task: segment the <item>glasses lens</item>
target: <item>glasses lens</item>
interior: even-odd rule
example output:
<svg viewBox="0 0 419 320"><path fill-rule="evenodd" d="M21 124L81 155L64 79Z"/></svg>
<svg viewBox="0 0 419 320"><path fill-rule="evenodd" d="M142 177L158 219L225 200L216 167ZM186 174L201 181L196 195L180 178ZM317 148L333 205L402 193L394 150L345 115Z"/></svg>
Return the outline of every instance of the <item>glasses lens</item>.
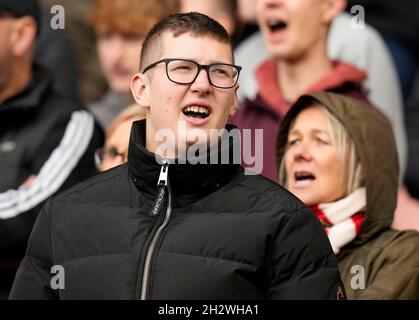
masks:
<svg viewBox="0 0 419 320"><path fill-rule="evenodd" d="M236 84L238 76L238 70L234 66L223 64L214 64L210 66L209 70L209 74L211 81L213 84L215 86L223 88L230 88L234 86Z"/></svg>
<svg viewBox="0 0 419 320"><path fill-rule="evenodd" d="M198 66L194 62L179 60L172 60L167 65L167 70L169 78L172 81L183 84L187 84L191 83L194 79L196 75L198 70Z"/></svg>

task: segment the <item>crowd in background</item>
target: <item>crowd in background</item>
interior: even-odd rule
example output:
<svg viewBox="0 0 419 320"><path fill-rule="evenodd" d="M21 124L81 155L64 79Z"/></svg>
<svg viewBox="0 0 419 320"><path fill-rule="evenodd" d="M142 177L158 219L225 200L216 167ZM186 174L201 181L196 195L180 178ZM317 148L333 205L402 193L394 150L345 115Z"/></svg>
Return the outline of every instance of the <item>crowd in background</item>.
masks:
<svg viewBox="0 0 419 320"><path fill-rule="evenodd" d="M383 229L419 230L419 64L419 3L414 0L400 2L388 0L257 0L79 0L40 0L41 7L25 8L11 0L0 0L0 148L0 292L2 298L6 298L38 212L47 199L72 185L127 161L129 136L132 122L144 119L146 111L134 103L131 93L131 77L139 71L141 43L152 26L166 16L176 12L199 11L217 20L230 34L235 54L235 63L243 67L239 82L239 109L228 121L241 129L264 129L263 154L254 155L263 159L263 176L287 186L277 176L285 164L278 160L278 154L285 153L281 134L287 136L307 106L320 103L340 120L345 112L336 107L339 103L345 108L352 103L379 110L378 122L388 120L390 125L382 125L383 140L375 146L362 145L362 139L356 141L357 151L372 157L369 148L385 148L380 143L391 143L394 135L395 152L390 166L383 165L378 158L368 160L375 176L365 172L368 187L373 184L376 198L367 193L366 201L379 201L383 206L370 210L375 212L381 210L378 226L368 220L364 232L359 231L350 239L336 246L336 251L349 265L353 255L345 255L341 248L357 239L364 245L368 237L379 238ZM50 9L59 4L65 11L65 29L52 30L50 23L54 15ZM351 111L347 111L347 127L354 126L349 121L356 121L356 130L363 133L364 126L374 127L374 122L365 121L363 111L350 117ZM293 108L301 108L292 116L287 114L300 97L317 92L331 92L332 96L318 96ZM332 103L333 93L348 96L355 99ZM396 240L417 241L416 234L404 234ZM397 192L397 209L395 200L377 186ZM378 285L365 297L378 297ZM307 202L301 198L309 207L330 201ZM290 122L288 128L279 130L284 119ZM31 17L26 20L8 21L17 18ZM392 238L396 236L383 233L382 237ZM362 187L362 182L350 192ZM393 156L391 148L386 156ZM387 185L396 184L394 190ZM313 211L323 211L313 206ZM366 15L359 11L360 5Z"/></svg>

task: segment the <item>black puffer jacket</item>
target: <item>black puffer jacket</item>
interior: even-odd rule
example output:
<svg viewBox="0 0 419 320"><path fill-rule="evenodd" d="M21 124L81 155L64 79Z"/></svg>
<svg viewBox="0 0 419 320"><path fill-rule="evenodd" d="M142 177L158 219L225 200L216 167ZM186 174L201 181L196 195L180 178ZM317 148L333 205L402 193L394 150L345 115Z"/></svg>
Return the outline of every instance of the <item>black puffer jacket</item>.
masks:
<svg viewBox="0 0 419 320"><path fill-rule="evenodd" d="M144 149L145 121L134 123L131 138L128 164L120 166L79 185L48 202L38 218L28 246L26 256L18 271L11 294L11 299L141 299L335 299L343 296L343 292L336 260L320 224L311 212L297 199L284 189L262 177L246 175L239 165L188 165L172 164L161 166L156 162L155 155ZM50 286L52 265L62 265L65 271L65 289L54 291ZM164 169L168 170L168 187L164 187ZM230 142L220 148L233 149L234 144Z"/></svg>

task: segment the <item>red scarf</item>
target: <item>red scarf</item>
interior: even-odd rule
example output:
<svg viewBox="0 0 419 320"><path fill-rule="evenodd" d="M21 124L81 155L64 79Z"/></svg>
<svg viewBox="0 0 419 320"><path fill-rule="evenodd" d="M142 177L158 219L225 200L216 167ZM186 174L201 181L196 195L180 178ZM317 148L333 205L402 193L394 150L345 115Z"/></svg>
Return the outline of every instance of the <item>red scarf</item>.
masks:
<svg viewBox="0 0 419 320"><path fill-rule="evenodd" d="M360 188L346 198L333 203L328 203L311 206L311 209L323 225L328 236L334 252L338 254L341 248L356 238L361 232L365 218L366 196L365 188Z"/></svg>

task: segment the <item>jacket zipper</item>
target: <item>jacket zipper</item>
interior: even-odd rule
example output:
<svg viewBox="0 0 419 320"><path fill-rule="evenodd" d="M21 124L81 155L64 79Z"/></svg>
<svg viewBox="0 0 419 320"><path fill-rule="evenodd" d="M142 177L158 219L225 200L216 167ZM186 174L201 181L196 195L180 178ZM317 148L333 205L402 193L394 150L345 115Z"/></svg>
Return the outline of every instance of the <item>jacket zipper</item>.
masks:
<svg viewBox="0 0 419 320"><path fill-rule="evenodd" d="M168 180L168 172L169 162L165 160L162 166L157 184L161 187L157 195L158 198L160 195L164 195L164 189L167 189L168 199L166 211L165 216L163 221L154 234L150 243L147 250L144 264L140 295L140 300L146 300L147 298L150 281L151 264L153 256L155 252L155 248L161 234L168 224L170 220L172 212L171 199L171 195L170 186ZM162 201L157 201L152 210L151 215L157 215L159 210L156 206Z"/></svg>

